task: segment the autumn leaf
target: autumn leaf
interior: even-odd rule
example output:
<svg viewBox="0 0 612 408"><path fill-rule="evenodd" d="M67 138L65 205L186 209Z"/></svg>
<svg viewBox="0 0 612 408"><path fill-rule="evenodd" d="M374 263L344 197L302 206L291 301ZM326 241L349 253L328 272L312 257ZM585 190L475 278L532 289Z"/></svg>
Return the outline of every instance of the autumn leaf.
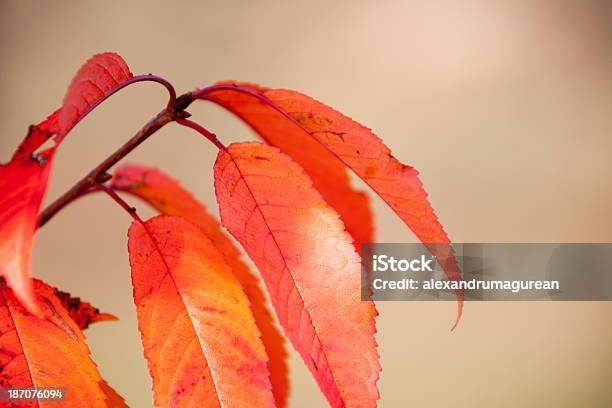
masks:
<svg viewBox="0 0 612 408"><path fill-rule="evenodd" d="M35 387L66 387L66 398L62 405L73 407L81 406L96 407L106 407L106 397L99 385L101 379L96 367L90 357L90 353L82 333L63 307L61 302L55 295L55 289L38 280L33 280L33 286L40 308L42 319L27 312L9 288L0 279L0 387L14 387L18 388ZM57 402L33 402L18 405L25 407L55 407Z"/></svg>
<svg viewBox="0 0 612 408"><path fill-rule="evenodd" d="M286 353L284 339L273 322L273 319L266 305L266 301L256 277L252 274L248 267L240 258L240 253L229 237L222 230L216 219L210 215L202 203L197 200L175 180L157 169L135 165L125 165L118 168L112 179L112 188L135 195L163 214L180 216L200 227L205 234L222 254L225 260L240 283L251 304L251 309L257 326L261 333L261 338L268 356L270 360L268 364L271 384L277 407L282 407L286 405L288 389Z"/></svg>
<svg viewBox="0 0 612 408"><path fill-rule="evenodd" d="M38 222L38 215L47 185L53 157L58 145L69 130L95 106L114 91L121 81L129 79L132 75L121 57L112 53L102 53L94 56L80 69L71 84L62 107L39 124L30 127L28 134L17 149L9 163L0 165L0 275L4 276L20 301L33 313L39 313L32 291L31 276L31 259L34 237ZM35 152L55 134L56 138L54 146L39 153Z"/></svg>
<svg viewBox="0 0 612 408"><path fill-rule="evenodd" d="M401 163L392 155L390 149L369 129L318 101L295 91L280 89L270 89L243 83L226 82L216 91L205 93L203 97L232 111L254 129L265 141L279 148L299 163L313 179L315 187L321 191L324 199L338 211L348 226L354 224L350 219L351 209L346 207L355 199L345 193L345 184L341 182L337 185L339 193L333 196L333 189L339 176L334 176L326 187L326 170L331 162L350 168L382 198L439 260L449 279L460 280L461 276L449 239L430 204L417 172L413 167ZM463 305L463 291L457 290L458 312L455 326L460 318ZM363 211L356 213L357 223L364 216L363 206L359 206ZM351 228L354 235L359 226Z"/></svg>
<svg viewBox="0 0 612 408"><path fill-rule="evenodd" d="M108 96L119 85L133 77L125 61L117 54L108 52L95 55L81 67L72 81L65 96L59 119L59 127L58 142L82 118Z"/></svg>
<svg viewBox="0 0 612 408"><path fill-rule="evenodd" d="M311 372L332 407L374 407L378 398L377 383L380 367L374 336L376 310L372 302L360 300L360 261L337 213L330 208L313 186L312 182L299 166L275 148L257 143L231 144L226 151L220 151L214 167L216 192L222 223L243 246L262 274L280 322L289 338Z"/></svg>
<svg viewBox="0 0 612 408"><path fill-rule="evenodd" d="M184 407L191 406L214 407L273 407L274 403L266 365L267 357L245 295L222 255L198 227L179 217L160 215L142 224L134 222L129 232L129 250L138 320L145 352L153 382L155 404L162 407Z"/></svg>
<svg viewBox="0 0 612 408"><path fill-rule="evenodd" d="M54 294L60 301L71 318L81 330L88 328L90 324L103 321L111 321L118 320L116 316L106 313L100 313L99 309L92 306L90 303L82 301L79 297L73 297L68 293L55 288Z"/></svg>

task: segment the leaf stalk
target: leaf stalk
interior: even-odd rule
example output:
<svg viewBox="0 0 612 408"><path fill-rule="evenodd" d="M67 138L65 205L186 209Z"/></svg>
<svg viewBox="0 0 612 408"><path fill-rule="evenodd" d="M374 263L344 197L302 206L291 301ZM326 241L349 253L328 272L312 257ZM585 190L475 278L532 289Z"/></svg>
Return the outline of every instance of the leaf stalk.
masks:
<svg viewBox="0 0 612 408"><path fill-rule="evenodd" d="M205 128L201 125L197 123L187 119L180 118L175 121L181 125L190 128L194 130L202 135L214 144L218 149L223 151L227 150L224 144L220 142L216 135Z"/></svg>
<svg viewBox="0 0 612 408"><path fill-rule="evenodd" d="M129 214L133 219L141 224L144 224L144 222L137 213L135 207L131 206L117 194L115 190L109 187L102 183L96 183L95 190L104 192L111 198Z"/></svg>

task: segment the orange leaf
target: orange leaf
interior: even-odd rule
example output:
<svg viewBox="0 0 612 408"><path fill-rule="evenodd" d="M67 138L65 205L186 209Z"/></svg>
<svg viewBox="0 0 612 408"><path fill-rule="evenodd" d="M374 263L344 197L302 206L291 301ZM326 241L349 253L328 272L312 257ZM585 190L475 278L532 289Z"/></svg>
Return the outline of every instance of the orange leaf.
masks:
<svg viewBox="0 0 612 408"><path fill-rule="evenodd" d="M266 365L267 358L245 294L220 253L198 227L179 217L161 215L149 220L144 224L134 223L129 232L129 249L135 300L144 349L153 381L155 404L162 407L185 407L190 406L213 407L273 407L274 403Z"/></svg>
<svg viewBox="0 0 612 408"><path fill-rule="evenodd" d="M243 93L227 91L220 91L209 94L206 98L221 105L236 114L255 130L265 141L279 148L299 164L311 178L314 186L320 193L328 204L338 212L345 225L346 229L351 235L355 241L355 246L360 252L360 244L374 242L374 222L367 195L360 191L356 191L351 185L345 166L326 150L323 146L284 117L274 109L253 97ZM257 87L253 85L243 85L264 94L266 89Z"/></svg>
<svg viewBox="0 0 612 408"><path fill-rule="evenodd" d="M66 399L62 405L73 407L81 406L96 407L106 407L105 396L99 385L101 379L82 334L63 307L60 301L54 294L55 289L38 280L33 280L33 286L40 305L42 319L27 312L4 283L0 281L0 387L66 387ZM26 407L52 407L58 403L33 402L19 405Z"/></svg>
<svg viewBox="0 0 612 408"><path fill-rule="evenodd" d="M222 230L216 219L209 214L203 204L198 201L175 180L157 169L134 165L124 165L116 171L112 180L112 187L117 190L128 192L140 198L162 213L168 215L180 216L199 226L214 245L220 251L244 290L251 304L251 309L257 325L261 333L261 338L269 359L270 381L277 406L283 408L286 404L288 388L286 354L284 338L280 334L266 305L266 301L256 277L252 274L248 267L240 258L240 253L231 240Z"/></svg>
<svg viewBox="0 0 612 408"><path fill-rule="evenodd" d="M59 299L71 318L81 330L88 328L90 324L102 321L108 321L119 320L116 316L106 313L100 313L99 309L94 307L89 303L82 301L77 297L73 297L68 293L55 288L55 296Z"/></svg>
<svg viewBox="0 0 612 408"><path fill-rule="evenodd" d="M327 106L307 96L291 90L271 89L240 83L225 83L228 87L206 94L203 98L213 101L233 112L253 128L267 142L278 147L300 163L313 179L316 189L325 184L319 180L327 176L317 170L318 163L336 162L350 168L372 188L400 217L439 260L449 279L459 280L461 276L452 249L447 245L426 245L431 244L450 244L449 239L428 200L426 193L415 169L398 161L384 143L369 129ZM331 197L324 186L321 195L338 210L344 196ZM463 293L460 289L457 293L458 301L458 314L456 324L460 318L463 305ZM346 214L352 211L348 208L341 214L346 223ZM344 188L341 182L337 187L341 192ZM356 213L357 218L363 217L363 213Z"/></svg>
<svg viewBox="0 0 612 408"><path fill-rule="evenodd" d="M59 130L58 141L83 117L96 106L119 85L133 77L125 61L118 54L108 52L95 55L86 62L79 70L72 81L65 96L59 120Z"/></svg>
<svg viewBox="0 0 612 408"><path fill-rule="evenodd" d="M310 370L332 407L374 407L378 398L376 384L380 369L374 336L376 310L372 302L360 300L360 261L337 213L330 208L313 186L312 182L300 167L276 149L259 143L232 144L226 151L220 151L215 166L215 188L223 225L238 239L262 273L278 317L286 333Z"/></svg>

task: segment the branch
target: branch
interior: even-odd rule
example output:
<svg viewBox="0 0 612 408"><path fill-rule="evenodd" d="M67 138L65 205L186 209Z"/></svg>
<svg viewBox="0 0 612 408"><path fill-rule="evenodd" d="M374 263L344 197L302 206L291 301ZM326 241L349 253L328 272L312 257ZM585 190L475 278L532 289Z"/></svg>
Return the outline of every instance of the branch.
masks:
<svg viewBox="0 0 612 408"><path fill-rule="evenodd" d="M39 228L47 222L58 212L67 205L82 195L86 193L93 187L100 183L108 180L108 170L158 130L167 124L179 118L183 118L188 117L188 113L183 111L190 96L190 92L178 98L173 105L163 110L151 120L137 133L133 137L90 172L65 193L48 206L41 214L39 218Z"/></svg>

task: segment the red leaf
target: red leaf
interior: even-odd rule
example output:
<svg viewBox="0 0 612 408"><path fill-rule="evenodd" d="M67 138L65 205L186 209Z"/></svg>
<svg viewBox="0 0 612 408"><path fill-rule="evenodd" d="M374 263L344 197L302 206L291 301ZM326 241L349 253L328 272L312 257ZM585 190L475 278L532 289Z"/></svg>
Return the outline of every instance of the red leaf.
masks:
<svg viewBox="0 0 612 408"><path fill-rule="evenodd" d="M175 180L157 169L134 165L124 165L116 171L112 180L112 187L117 190L128 192L142 199L163 214L180 216L200 227L205 234L220 251L244 290L251 304L251 309L257 325L261 333L261 338L269 359L270 380L272 384L272 390L278 407L285 407L287 398L288 388L286 354L284 339L275 325L266 305L266 301L256 277L252 274L247 265L242 261L238 250L227 235L223 232L216 219L211 216L203 205L197 200Z"/></svg>
<svg viewBox="0 0 612 408"><path fill-rule="evenodd" d="M267 357L245 295L222 255L198 227L179 217L161 215L149 220L144 224L134 223L129 232L129 249L135 300L144 349L153 381L155 405L165 407L273 407L274 403L266 365Z"/></svg>
<svg viewBox="0 0 612 408"><path fill-rule="evenodd" d="M65 97L59 120L59 127L58 142L84 116L114 90L117 86L133 77L126 63L118 54L108 52L95 55L82 66L72 81Z"/></svg>
<svg viewBox="0 0 612 408"><path fill-rule="evenodd" d="M378 398L376 384L380 369L374 336L376 310L372 302L360 300L360 261L338 215L325 202L301 168L275 148L256 143L233 144L225 151L220 152L214 167L215 175L215 188L223 224L242 245L262 273L278 317L287 335L310 370L332 407L374 407Z"/></svg>
<svg viewBox="0 0 612 408"><path fill-rule="evenodd" d="M53 288L35 279L33 284L40 306L42 319L27 312L4 283L0 281L0 387L26 388L31 387L66 387L66 398L62 405L71 407L84 406L106 408L106 397L99 385L102 380L92 360L83 335L64 309L59 299L55 297ZM50 406L54 403L32 403L19 403L19 407L29 407Z"/></svg>
<svg viewBox="0 0 612 408"><path fill-rule="evenodd" d="M248 84L226 83L233 85L207 94L203 97L232 111L253 128L267 142L278 147L300 163L314 180L315 187L319 188L326 175L318 173L316 166L319 161L325 163L334 161L350 168L372 188L400 217L429 249L440 261L449 279L459 280L461 276L452 249L447 245L426 245L431 244L450 244L449 239L428 200L426 193L415 169L398 161L383 142L367 128L327 106L307 96L291 90L269 89ZM327 192L323 196L336 208L340 208L338 202L343 200L342 194L332 199ZM458 301L458 314L456 324L460 318L463 305L463 293L460 289L457 293ZM316 155L312 158L305 157L312 151ZM345 220L349 210L341 213ZM313 141L318 142L318 148L314 149Z"/></svg>

